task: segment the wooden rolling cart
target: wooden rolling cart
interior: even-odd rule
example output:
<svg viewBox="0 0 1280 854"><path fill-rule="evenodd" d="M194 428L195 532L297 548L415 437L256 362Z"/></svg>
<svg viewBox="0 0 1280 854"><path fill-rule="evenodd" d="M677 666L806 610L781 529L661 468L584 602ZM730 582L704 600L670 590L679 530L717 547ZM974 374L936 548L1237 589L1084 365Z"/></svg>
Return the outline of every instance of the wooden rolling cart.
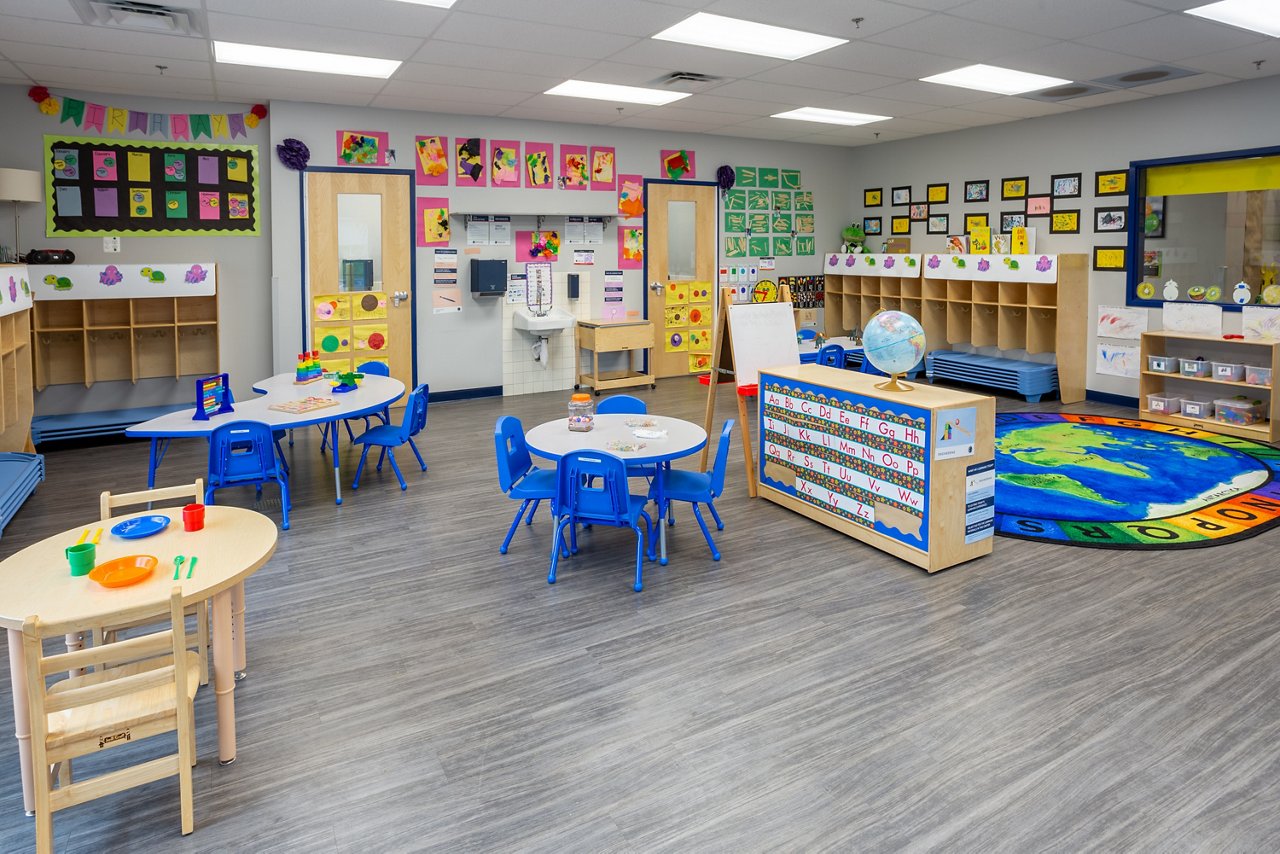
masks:
<svg viewBox="0 0 1280 854"><path fill-rule="evenodd" d="M649 352L653 345L653 323L647 320L619 321L591 320L578 320L576 325L575 370L575 390L584 385L592 387L597 397L602 390L648 385L656 387L655 375L647 369ZM601 352L626 352L629 363L627 369L601 372L599 362ZM583 371L583 350L591 352L590 373ZM636 368L635 357L639 352L642 368Z"/></svg>

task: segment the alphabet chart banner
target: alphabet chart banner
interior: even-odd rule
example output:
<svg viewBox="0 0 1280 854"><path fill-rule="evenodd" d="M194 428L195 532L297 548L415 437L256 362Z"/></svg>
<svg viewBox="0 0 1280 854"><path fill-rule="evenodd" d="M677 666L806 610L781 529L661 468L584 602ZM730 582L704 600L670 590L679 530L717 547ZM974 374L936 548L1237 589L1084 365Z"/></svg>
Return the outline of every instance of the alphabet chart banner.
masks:
<svg viewBox="0 0 1280 854"><path fill-rule="evenodd" d="M258 158L256 145L207 144L45 135L46 236L156 236L209 234L260 235Z"/></svg>

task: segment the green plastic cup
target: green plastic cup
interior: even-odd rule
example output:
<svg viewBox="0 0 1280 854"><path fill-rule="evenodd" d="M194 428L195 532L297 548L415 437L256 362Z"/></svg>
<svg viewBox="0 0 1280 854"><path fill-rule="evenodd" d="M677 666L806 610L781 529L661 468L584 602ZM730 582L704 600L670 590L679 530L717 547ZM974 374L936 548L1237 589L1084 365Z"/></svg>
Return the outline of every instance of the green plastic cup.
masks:
<svg viewBox="0 0 1280 854"><path fill-rule="evenodd" d="M69 563L72 576L84 576L90 573L96 563L96 545L90 542L86 542L67 547L66 556Z"/></svg>

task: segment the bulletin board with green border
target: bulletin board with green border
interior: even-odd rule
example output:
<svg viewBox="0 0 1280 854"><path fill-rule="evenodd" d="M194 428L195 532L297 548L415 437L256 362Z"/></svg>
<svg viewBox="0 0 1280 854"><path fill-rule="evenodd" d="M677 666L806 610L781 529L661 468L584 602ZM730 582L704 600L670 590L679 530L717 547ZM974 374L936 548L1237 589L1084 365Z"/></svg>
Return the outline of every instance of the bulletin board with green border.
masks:
<svg viewBox="0 0 1280 854"><path fill-rule="evenodd" d="M97 236L260 235L258 146L71 136L48 134L44 135L44 164L46 195L46 236Z"/></svg>

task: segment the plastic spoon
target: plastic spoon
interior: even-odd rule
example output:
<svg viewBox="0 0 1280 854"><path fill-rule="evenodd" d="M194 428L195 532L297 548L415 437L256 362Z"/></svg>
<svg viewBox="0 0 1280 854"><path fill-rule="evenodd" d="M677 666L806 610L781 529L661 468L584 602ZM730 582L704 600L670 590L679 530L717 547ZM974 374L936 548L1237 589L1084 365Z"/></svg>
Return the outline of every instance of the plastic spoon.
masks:
<svg viewBox="0 0 1280 854"><path fill-rule="evenodd" d="M188 565L188 571L185 578L189 579L191 578L194 571L198 557L196 556L192 556Z"/></svg>
<svg viewBox="0 0 1280 854"><path fill-rule="evenodd" d="M175 557L175 566L173 580L179 580L180 576L180 567L185 560L185 556L179 555Z"/></svg>

